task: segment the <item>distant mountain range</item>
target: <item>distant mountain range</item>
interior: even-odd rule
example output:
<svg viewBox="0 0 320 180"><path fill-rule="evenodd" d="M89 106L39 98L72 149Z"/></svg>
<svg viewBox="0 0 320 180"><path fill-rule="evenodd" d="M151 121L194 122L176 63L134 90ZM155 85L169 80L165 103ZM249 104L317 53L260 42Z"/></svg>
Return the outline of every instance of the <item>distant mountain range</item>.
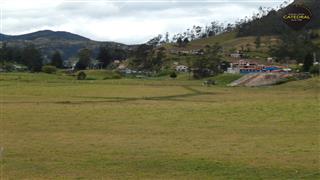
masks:
<svg viewBox="0 0 320 180"><path fill-rule="evenodd" d="M0 44L5 42L7 46L16 47L20 47L18 48L24 47L27 45L32 44L42 51L44 58L48 60L55 51L59 51L62 55L63 59L66 60L71 58L76 57L80 49L85 48L89 48L92 52L92 57L94 58L98 51L100 46L106 46L110 48L118 48L130 51L134 46L126 45L121 43L113 42L106 42L94 41L82 36L68 32L60 31L43 30L39 31L21 35L12 35L0 34Z"/></svg>
<svg viewBox="0 0 320 180"><path fill-rule="evenodd" d="M52 40L58 40L56 39L65 40L86 41L89 41L90 39L84 37L79 35L63 31L57 31L45 30L41 30L43 31L39 31L31 33L20 35L10 35L0 34L0 37L2 41L8 41L23 40L27 40L31 41L35 40L39 38L44 38Z"/></svg>

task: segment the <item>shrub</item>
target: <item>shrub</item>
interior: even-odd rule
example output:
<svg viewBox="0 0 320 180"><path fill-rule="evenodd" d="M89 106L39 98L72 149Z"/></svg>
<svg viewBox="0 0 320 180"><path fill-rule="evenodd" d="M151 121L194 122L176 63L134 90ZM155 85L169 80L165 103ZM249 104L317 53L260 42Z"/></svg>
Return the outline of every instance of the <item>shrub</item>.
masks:
<svg viewBox="0 0 320 180"><path fill-rule="evenodd" d="M170 73L170 77L172 78L176 78L177 76L176 71L175 73L174 71Z"/></svg>
<svg viewBox="0 0 320 180"><path fill-rule="evenodd" d="M319 75L320 73L320 64L316 64L318 65L314 65L311 67L309 72L311 73L309 74Z"/></svg>
<svg viewBox="0 0 320 180"><path fill-rule="evenodd" d="M89 77L85 78L85 80L97 80L97 78L92 77Z"/></svg>
<svg viewBox="0 0 320 180"><path fill-rule="evenodd" d="M111 79L121 79L122 78L121 75L117 74L112 74L114 75L107 76L103 78L104 80Z"/></svg>
<svg viewBox="0 0 320 180"><path fill-rule="evenodd" d="M41 70L42 70L42 72L50 74L52 74L56 73L57 69L55 66L47 65L45 66L43 66Z"/></svg>
<svg viewBox="0 0 320 180"><path fill-rule="evenodd" d="M172 72L172 70L163 70L157 74L156 73L156 77L167 76L171 74Z"/></svg>
<svg viewBox="0 0 320 180"><path fill-rule="evenodd" d="M5 63L3 66L3 69L8 72L11 72L15 70L15 68L13 64L9 63Z"/></svg>
<svg viewBox="0 0 320 180"><path fill-rule="evenodd" d="M87 75L82 71L80 71L77 75L77 79L80 80L85 80Z"/></svg>
<svg viewBox="0 0 320 180"><path fill-rule="evenodd" d="M104 80L111 79L121 79L122 77L120 73L115 71L116 72L111 72L107 74L108 75L103 78Z"/></svg>

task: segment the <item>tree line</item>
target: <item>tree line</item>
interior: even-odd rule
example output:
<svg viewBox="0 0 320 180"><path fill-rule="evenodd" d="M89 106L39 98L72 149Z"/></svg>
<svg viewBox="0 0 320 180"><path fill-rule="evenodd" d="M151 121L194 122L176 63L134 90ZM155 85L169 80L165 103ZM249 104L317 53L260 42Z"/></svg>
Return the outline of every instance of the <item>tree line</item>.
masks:
<svg viewBox="0 0 320 180"><path fill-rule="evenodd" d="M0 62L2 67L6 67L11 70L13 64L20 64L26 66L29 71L36 72L40 72L43 65L49 65L53 66L57 68L66 68L64 61L60 52L57 50L53 52L50 58L50 62L45 62L43 55L39 49L32 44L30 44L24 47L11 47L6 45L5 41L0 49ZM122 60L126 59L128 55L128 51L118 48L111 48L102 46L99 49L98 53L95 58L101 63L103 68L107 67L110 64L115 60ZM74 67L78 70L86 69L92 62L94 55L91 50L87 49L88 48L84 48L79 51L77 55L78 61Z"/></svg>

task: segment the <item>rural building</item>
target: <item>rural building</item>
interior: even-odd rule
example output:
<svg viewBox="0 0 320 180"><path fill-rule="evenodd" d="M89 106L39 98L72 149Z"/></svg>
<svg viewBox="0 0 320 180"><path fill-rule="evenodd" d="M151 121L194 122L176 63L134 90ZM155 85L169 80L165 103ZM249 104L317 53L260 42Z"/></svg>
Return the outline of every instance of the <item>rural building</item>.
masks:
<svg viewBox="0 0 320 180"><path fill-rule="evenodd" d="M102 69L103 67L103 63L98 61L99 60L91 60L91 62L88 67L88 69Z"/></svg>
<svg viewBox="0 0 320 180"><path fill-rule="evenodd" d="M183 65L179 65L177 66L176 66L175 70L179 72L188 72L188 68L189 69L187 66Z"/></svg>
<svg viewBox="0 0 320 180"><path fill-rule="evenodd" d="M230 57L237 58L241 58L241 54L239 53L232 53L231 52Z"/></svg>
<svg viewBox="0 0 320 180"><path fill-rule="evenodd" d="M274 59L272 57L268 57L267 60L267 61L269 64L273 64L274 63Z"/></svg>
<svg viewBox="0 0 320 180"><path fill-rule="evenodd" d="M227 69L227 73L231 73L236 74L236 73L245 74L253 73L268 72L287 72L291 71L291 69L287 67L283 66L277 66L269 65L269 66L257 63L257 62L246 60L239 60L230 63L230 67Z"/></svg>
<svg viewBox="0 0 320 180"><path fill-rule="evenodd" d="M127 68L127 65L122 63L121 65L120 63L118 67L116 67L120 70L123 70Z"/></svg>
<svg viewBox="0 0 320 180"><path fill-rule="evenodd" d="M113 63L116 64L120 64L122 62L119 60L114 60Z"/></svg>
<svg viewBox="0 0 320 180"><path fill-rule="evenodd" d="M227 69L227 72L230 73L239 73L243 74L257 72L261 72L262 68L263 70L263 65L259 65L258 63L246 60L239 60L230 63L230 68Z"/></svg>

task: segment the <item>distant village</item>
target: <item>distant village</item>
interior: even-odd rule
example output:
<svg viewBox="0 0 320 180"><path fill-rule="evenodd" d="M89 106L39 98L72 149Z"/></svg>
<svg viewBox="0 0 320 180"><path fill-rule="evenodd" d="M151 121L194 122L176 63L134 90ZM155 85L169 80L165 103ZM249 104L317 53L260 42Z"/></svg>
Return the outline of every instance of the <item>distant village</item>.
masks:
<svg viewBox="0 0 320 180"><path fill-rule="evenodd" d="M237 74L263 73L263 72L284 73L288 73L293 72L293 69L288 66L291 64L295 64L295 61L290 61L286 64L280 64L275 62L274 58L270 57L263 60L261 59L249 59L244 57L242 53L238 52L234 52L229 54L230 59L227 61L223 61L220 66L224 73ZM134 74L148 74L153 72L140 71L133 69L129 68L127 60L113 60L113 67L122 73L127 75ZM172 64L173 69L177 72L184 73L193 72L194 69L185 64L177 62L178 61L173 61ZM189 50L191 51L184 50L182 51L170 50L170 53L175 54L201 55L204 53L199 50ZM89 65L88 69L102 69L102 63L97 60L92 60L90 65ZM313 65L319 64L315 56ZM74 69L75 63L69 68ZM304 64L299 64L300 67Z"/></svg>

